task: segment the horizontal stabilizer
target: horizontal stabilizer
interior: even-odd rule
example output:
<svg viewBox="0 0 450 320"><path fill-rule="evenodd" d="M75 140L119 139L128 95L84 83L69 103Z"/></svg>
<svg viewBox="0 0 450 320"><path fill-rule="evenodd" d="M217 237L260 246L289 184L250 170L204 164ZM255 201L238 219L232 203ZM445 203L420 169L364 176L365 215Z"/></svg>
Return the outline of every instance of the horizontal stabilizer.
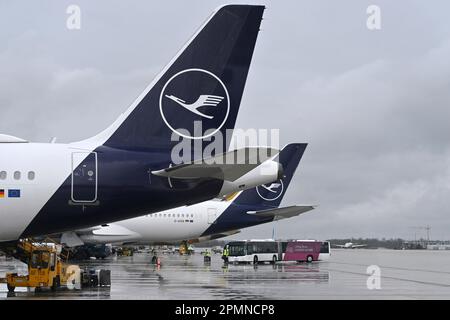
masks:
<svg viewBox="0 0 450 320"><path fill-rule="evenodd" d="M183 164L156 171L152 171L152 174L159 176L178 179L187 179L210 178L233 182L259 166L265 161L274 157L279 153L279 150L263 147L248 147L221 154L210 158L198 160L188 164Z"/></svg>
<svg viewBox="0 0 450 320"><path fill-rule="evenodd" d="M307 205L301 205L297 206L292 206L281 208L277 208L260 211L248 211L247 214L250 214L262 217L274 217L276 221L277 220L294 217L309 211L313 210L317 206Z"/></svg>

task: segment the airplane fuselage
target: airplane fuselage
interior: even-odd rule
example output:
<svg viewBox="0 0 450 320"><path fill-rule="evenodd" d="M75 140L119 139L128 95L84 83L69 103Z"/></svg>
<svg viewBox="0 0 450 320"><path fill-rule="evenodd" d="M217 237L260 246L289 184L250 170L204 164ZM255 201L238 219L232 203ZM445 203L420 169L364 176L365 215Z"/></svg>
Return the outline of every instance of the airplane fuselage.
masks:
<svg viewBox="0 0 450 320"><path fill-rule="evenodd" d="M0 189L4 195L0 200L0 241L15 240L19 238L46 234L121 220L137 216L210 199L218 195L224 182L214 179L178 182L175 186L170 186L166 178L154 176L151 171L167 167L170 162L169 153L146 150L122 150L101 146L92 151L73 144L4 143L0 145L0 172L6 172L6 178L0 181Z"/></svg>
<svg viewBox="0 0 450 320"><path fill-rule="evenodd" d="M87 243L114 243L121 244L125 243L140 244L165 243L175 243L186 240L195 240L202 241L221 234L224 236L240 229L265 223L272 222L275 217L260 217L253 215L247 214L248 211L257 211L265 208L260 206L237 206L225 201L215 201L213 200L186 207L181 207L122 221L104 226L87 234L80 234L80 238Z"/></svg>

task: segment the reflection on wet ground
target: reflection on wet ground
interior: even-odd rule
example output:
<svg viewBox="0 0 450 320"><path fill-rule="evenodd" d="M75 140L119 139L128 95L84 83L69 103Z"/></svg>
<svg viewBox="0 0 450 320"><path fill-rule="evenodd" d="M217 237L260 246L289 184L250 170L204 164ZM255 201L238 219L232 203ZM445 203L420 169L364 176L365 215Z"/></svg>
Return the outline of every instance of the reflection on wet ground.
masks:
<svg viewBox="0 0 450 320"><path fill-rule="evenodd" d="M211 264L206 266L200 253L189 256L161 255L162 266L151 265L151 256L147 254L136 254L132 257L116 257L104 260L79 261L80 267L111 269L112 284L110 288L89 289L80 291L62 290L55 293L49 292L34 293L34 291L18 288L16 294L8 296L6 285L0 285L0 298L15 299L19 298L34 299L259 299L355 299L450 298L450 270L446 270L450 262L450 252L369 250L334 250L330 260L310 264L244 265L234 265L224 266L219 255L213 255ZM381 290L369 290L366 283L369 276L366 272L369 265L379 265L381 272ZM19 269L19 273L26 273L26 265L1 257L0 262L0 278L6 273Z"/></svg>

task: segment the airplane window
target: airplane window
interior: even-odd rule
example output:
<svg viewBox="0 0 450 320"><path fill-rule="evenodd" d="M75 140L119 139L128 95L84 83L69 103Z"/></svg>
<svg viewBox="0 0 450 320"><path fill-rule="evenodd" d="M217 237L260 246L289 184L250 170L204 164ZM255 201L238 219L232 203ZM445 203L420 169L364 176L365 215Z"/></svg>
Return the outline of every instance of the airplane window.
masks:
<svg viewBox="0 0 450 320"><path fill-rule="evenodd" d="M181 217L184 217L184 214L181 214Z"/></svg>
<svg viewBox="0 0 450 320"><path fill-rule="evenodd" d="M194 217L194 214L191 214L191 217Z"/></svg>
<svg viewBox="0 0 450 320"><path fill-rule="evenodd" d="M34 180L35 178L35 172L34 171L30 171L29 173L28 171L28 179L30 180Z"/></svg>
<svg viewBox="0 0 450 320"><path fill-rule="evenodd" d="M21 172L19 171L15 171L14 174L14 178L15 180L19 180L21 177Z"/></svg>
<svg viewBox="0 0 450 320"><path fill-rule="evenodd" d="M164 219L166 216L166 214L164 214Z"/></svg>
<svg viewBox="0 0 450 320"><path fill-rule="evenodd" d="M7 174L6 171L1 171L0 174L0 180L4 180L7 178Z"/></svg>
<svg viewBox="0 0 450 320"><path fill-rule="evenodd" d="M180 214L177 214L177 217L180 217Z"/></svg>
<svg viewBox="0 0 450 320"><path fill-rule="evenodd" d="M168 214L169 219L171 216L171 214Z"/></svg>

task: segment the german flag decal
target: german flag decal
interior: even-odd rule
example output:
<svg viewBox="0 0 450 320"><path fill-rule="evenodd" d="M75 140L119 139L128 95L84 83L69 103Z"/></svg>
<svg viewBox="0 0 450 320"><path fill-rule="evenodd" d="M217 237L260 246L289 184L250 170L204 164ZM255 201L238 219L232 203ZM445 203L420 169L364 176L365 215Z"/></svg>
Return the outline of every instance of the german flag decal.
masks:
<svg viewBox="0 0 450 320"><path fill-rule="evenodd" d="M5 194L4 189L0 189L0 198L4 198L5 196Z"/></svg>

